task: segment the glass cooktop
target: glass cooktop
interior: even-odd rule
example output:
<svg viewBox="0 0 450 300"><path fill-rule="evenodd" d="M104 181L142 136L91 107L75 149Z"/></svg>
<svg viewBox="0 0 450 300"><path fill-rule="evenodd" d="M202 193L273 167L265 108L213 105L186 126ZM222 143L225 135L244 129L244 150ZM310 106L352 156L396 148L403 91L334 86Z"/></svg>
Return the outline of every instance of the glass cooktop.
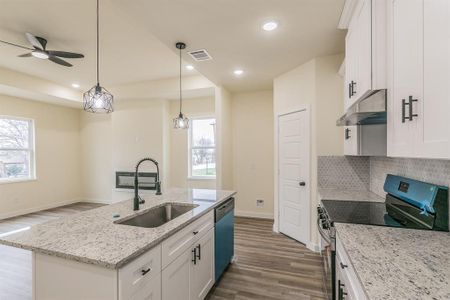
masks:
<svg viewBox="0 0 450 300"><path fill-rule="evenodd" d="M404 227L401 224L388 215L385 203L377 202L355 201L322 200L322 205L326 212L328 217L332 222L361 224L398 227Z"/></svg>

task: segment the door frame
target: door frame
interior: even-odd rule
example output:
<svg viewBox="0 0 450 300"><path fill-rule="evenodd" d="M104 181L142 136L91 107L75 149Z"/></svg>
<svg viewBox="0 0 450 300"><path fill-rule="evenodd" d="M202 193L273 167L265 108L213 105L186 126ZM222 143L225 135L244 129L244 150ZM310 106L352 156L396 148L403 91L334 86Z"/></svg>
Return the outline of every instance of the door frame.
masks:
<svg viewBox="0 0 450 300"><path fill-rule="evenodd" d="M311 183L312 185L311 176L311 112L309 103L275 113L274 123L275 127L274 133L275 149L274 148L275 155L274 198L274 219L273 231L279 233L280 223L280 186L279 182L280 180L279 176L280 172L279 155L279 119L284 116L295 113L304 111L306 120L305 121L306 127L305 142L307 143L306 154L307 159L305 163L306 169L306 178L303 180L306 181L306 194L308 198L307 205L308 214L307 215L308 220L307 224L308 238L306 242L306 246L315 252L315 247L311 242Z"/></svg>

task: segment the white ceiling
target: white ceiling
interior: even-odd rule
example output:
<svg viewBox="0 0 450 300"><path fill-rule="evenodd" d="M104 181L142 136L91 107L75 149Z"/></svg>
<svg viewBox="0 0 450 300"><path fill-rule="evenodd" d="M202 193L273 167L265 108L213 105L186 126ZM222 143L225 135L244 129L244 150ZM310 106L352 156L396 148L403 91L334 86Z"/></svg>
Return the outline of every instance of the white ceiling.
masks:
<svg viewBox="0 0 450 300"><path fill-rule="evenodd" d="M188 50L206 49L215 60L195 63L196 68L204 75L217 84L223 85L231 91L241 91L271 88L273 78L315 57L343 52L345 31L338 30L337 26L344 2L344 0L169 0L114 0L123 10L167 45L172 46L180 39L188 44ZM264 21L273 19L279 22L279 28L272 32L265 32L260 28ZM242 68L246 73L240 78L236 78L232 73L235 68Z"/></svg>
<svg viewBox="0 0 450 300"><path fill-rule="evenodd" d="M336 29L344 0L132 0L100 0L101 12L101 83L105 86L176 77L178 73L178 59L174 45L177 40L186 41L189 50L206 48L214 60L194 64L197 70L218 85L223 85L231 91L244 91L271 88L273 78L315 57L343 52L345 32ZM81 83L81 91L95 85L95 0L0 0L0 39L28 46L24 33L29 32L48 39L48 49L85 53L85 59L67 60L75 65L70 69L43 60L16 57L27 51L0 43L0 66L49 80L68 87L74 82ZM261 31L262 22L274 18L281 24L275 32ZM240 78L236 78L231 72L236 68L242 68L246 73ZM196 71L183 71L187 75L196 75Z"/></svg>
<svg viewBox="0 0 450 300"><path fill-rule="evenodd" d="M47 49L78 52L85 55L85 59L66 59L75 66L69 68L60 66L48 61L31 58L20 58L16 56L28 51L0 43L0 66L49 80L68 87L75 82L81 84L81 89L87 89L95 84L95 21L95 12L96 4L94 0L1 0L0 19L0 39L23 45L29 46L24 33L29 32L48 39ZM176 54L156 38L145 28L135 21L133 17L125 13L112 0L100 0L101 39L100 43L101 61L101 83L105 86L173 77L178 76L178 68L179 60ZM188 75L199 74L194 71L183 71Z"/></svg>

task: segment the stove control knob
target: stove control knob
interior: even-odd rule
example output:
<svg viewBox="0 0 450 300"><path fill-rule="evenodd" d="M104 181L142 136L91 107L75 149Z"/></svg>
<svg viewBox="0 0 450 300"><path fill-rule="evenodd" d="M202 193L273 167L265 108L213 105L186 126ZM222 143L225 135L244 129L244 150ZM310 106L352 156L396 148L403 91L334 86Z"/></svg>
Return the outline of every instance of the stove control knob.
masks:
<svg viewBox="0 0 450 300"><path fill-rule="evenodd" d="M317 210L319 215L324 213L324 212L323 208L319 206L318 208L317 206Z"/></svg>

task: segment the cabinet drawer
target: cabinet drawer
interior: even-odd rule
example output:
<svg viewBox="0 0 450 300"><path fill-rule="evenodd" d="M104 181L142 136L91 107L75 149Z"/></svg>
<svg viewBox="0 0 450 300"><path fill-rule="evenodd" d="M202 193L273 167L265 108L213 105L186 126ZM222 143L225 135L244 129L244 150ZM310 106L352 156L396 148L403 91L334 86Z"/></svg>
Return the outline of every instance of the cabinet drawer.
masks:
<svg viewBox="0 0 450 300"><path fill-rule="evenodd" d="M153 279L160 275L161 269L161 245L158 245L123 267L119 271L119 299L134 299L133 295L144 293L145 295L150 294L155 284ZM153 300L158 298L149 298Z"/></svg>
<svg viewBox="0 0 450 300"><path fill-rule="evenodd" d="M208 232L208 230L214 227L214 211L210 211L204 216L203 216L188 226L170 237L162 243L162 267L163 269L180 255L192 246L192 244Z"/></svg>

